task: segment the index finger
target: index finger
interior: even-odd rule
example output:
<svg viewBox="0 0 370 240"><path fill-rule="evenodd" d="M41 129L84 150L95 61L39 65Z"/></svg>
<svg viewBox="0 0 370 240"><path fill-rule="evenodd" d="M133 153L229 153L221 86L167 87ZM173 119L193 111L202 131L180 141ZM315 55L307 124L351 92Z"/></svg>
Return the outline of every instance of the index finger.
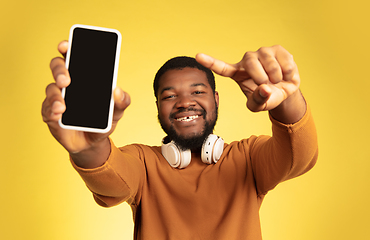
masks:
<svg viewBox="0 0 370 240"><path fill-rule="evenodd" d="M226 77L233 77L237 71L238 69L236 65L226 63L226 62L216 59L208 55L201 53L200 53L196 55L196 59L199 63L208 68L217 74Z"/></svg>

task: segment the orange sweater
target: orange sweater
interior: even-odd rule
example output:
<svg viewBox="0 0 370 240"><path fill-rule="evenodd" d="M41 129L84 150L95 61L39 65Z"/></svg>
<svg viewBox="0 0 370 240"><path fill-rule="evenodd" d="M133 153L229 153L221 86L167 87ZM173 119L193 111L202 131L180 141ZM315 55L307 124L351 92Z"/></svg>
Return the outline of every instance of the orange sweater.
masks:
<svg viewBox="0 0 370 240"><path fill-rule="evenodd" d="M93 194L97 204L107 207L126 201L132 207L135 224L135 239L163 240L167 239L206 240L234 240L244 239L257 240L262 239L259 218L259 210L264 196L279 183L288 179L299 176L313 167L316 161L318 152L315 126L309 108L304 117L297 123L288 125L282 124L271 118L273 137L265 136L252 136L248 139L224 145L223 157L215 164L209 165L202 163L200 159L192 159L191 164L185 169L173 169L162 156L160 147L135 144L116 149L112 142L111 154L107 162L101 167L94 169L82 169L74 165Z"/></svg>

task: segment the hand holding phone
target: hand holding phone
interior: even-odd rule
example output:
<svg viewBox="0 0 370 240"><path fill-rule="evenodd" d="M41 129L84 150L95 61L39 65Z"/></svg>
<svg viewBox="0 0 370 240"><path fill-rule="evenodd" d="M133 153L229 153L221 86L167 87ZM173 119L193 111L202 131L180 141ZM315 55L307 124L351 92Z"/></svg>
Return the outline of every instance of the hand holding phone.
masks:
<svg viewBox="0 0 370 240"><path fill-rule="evenodd" d="M77 165L86 168L91 168L101 166L109 155L110 149L108 137L114 129L118 121L122 116L124 111L130 104L130 96L119 88L115 88L113 94L114 102L115 103L109 106L114 106L113 121L111 130L106 133L85 132L71 128L61 128L59 123L61 116L65 113L66 105L61 93L63 89L67 89L72 81L71 80L66 66L65 59L61 57L57 57L51 60L50 66L55 82L48 85L46 89L46 97L42 105L42 114L43 120L48 126L51 133L54 137L71 155ZM70 42L64 41L58 45L59 52L65 57L69 48Z"/></svg>
<svg viewBox="0 0 370 240"><path fill-rule="evenodd" d="M111 129L114 103L113 96L113 91L116 85L119 57L120 51L121 35L117 30L83 25L73 25L70 31L69 46L66 58L66 64L71 80L70 85L62 90L62 95L65 99L66 109L61 118L59 123L62 128L88 132L105 133Z"/></svg>

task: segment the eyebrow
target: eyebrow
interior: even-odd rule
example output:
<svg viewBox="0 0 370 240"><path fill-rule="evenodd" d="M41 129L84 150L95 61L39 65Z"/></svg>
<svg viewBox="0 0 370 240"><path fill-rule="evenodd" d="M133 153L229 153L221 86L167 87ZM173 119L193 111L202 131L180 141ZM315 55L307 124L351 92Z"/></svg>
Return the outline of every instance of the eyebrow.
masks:
<svg viewBox="0 0 370 240"><path fill-rule="evenodd" d="M191 84L190 87L193 87L202 86L207 88L207 85L203 83L193 83L195 84ZM160 93L161 94L166 91L172 90L175 88L173 87L167 87L163 89L162 89Z"/></svg>
<svg viewBox="0 0 370 240"><path fill-rule="evenodd" d="M161 94L166 91L172 90L175 88L173 87L169 87L162 89L163 90L159 93Z"/></svg>
<svg viewBox="0 0 370 240"><path fill-rule="evenodd" d="M195 83L191 85L191 87L202 86L207 88L207 85L203 83Z"/></svg>

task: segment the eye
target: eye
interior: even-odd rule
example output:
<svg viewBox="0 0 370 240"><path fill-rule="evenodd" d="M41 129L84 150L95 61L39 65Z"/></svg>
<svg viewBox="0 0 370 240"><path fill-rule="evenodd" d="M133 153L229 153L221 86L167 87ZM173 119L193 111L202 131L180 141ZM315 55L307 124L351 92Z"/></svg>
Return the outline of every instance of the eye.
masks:
<svg viewBox="0 0 370 240"><path fill-rule="evenodd" d="M162 100L166 100L170 99L175 98L175 95L166 95L168 96L164 96L162 99Z"/></svg>
<svg viewBox="0 0 370 240"><path fill-rule="evenodd" d="M205 92L203 91L197 90L192 93L195 95L203 94Z"/></svg>

